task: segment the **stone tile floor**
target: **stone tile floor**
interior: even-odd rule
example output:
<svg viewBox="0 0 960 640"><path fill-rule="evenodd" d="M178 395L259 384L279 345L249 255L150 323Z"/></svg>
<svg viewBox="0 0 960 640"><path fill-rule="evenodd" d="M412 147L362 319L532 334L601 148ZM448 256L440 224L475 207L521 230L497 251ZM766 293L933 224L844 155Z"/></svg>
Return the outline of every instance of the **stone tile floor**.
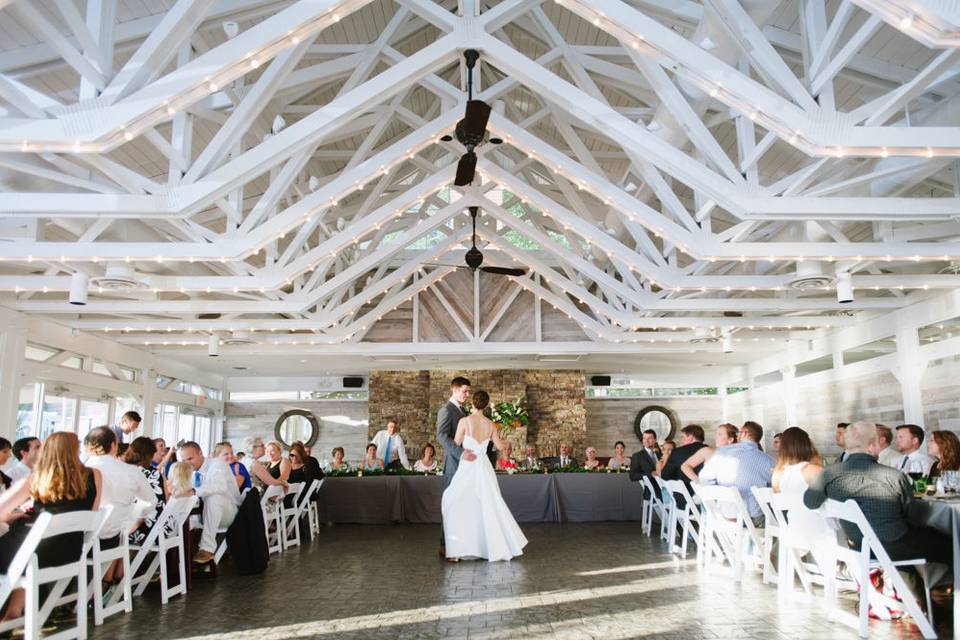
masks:
<svg viewBox="0 0 960 640"><path fill-rule="evenodd" d="M115 616L89 634L92 640L127 638L266 640L294 638L339 639L500 638L601 639L642 638L651 640L857 638L854 629L826 619L823 603L798 594L787 606L779 606L774 587L749 574L738 587L725 569L714 568L708 576L696 570L694 553L686 561L672 556L660 542L641 535L637 523L532 524L522 527L530 541L524 556L509 563L464 562L450 565L437 557L438 526L423 525L371 526L338 526L323 529L318 540L274 557L264 576L240 577L226 564L217 580L196 580L190 593L161 606L156 591L136 599L133 614ZM873 622L870 638L920 638L911 622ZM949 637L949 619L940 619L941 637Z"/></svg>

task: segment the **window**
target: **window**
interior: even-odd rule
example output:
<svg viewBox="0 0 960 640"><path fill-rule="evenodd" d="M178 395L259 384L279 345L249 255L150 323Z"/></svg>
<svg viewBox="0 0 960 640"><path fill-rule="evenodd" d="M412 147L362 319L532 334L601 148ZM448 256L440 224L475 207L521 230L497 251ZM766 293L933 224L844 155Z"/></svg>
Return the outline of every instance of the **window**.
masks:
<svg viewBox="0 0 960 640"><path fill-rule="evenodd" d="M636 387L598 387L588 386L586 390L586 396L594 398L606 397L610 398L621 397L645 397L650 398L680 396L713 396L718 394L718 388L714 387L682 388Z"/></svg>
<svg viewBox="0 0 960 640"><path fill-rule="evenodd" d="M872 359L895 353L896 349L896 340L894 336L889 336L843 351L842 354L843 364L847 365Z"/></svg>
<svg viewBox="0 0 960 640"><path fill-rule="evenodd" d="M42 362L45 361L57 353L57 351L49 348L34 344L28 343L25 348L25 358L29 360Z"/></svg>
<svg viewBox="0 0 960 640"><path fill-rule="evenodd" d="M195 439L207 455L211 455L213 446L212 419L210 415L197 415L195 418L195 423L194 427Z"/></svg>
<svg viewBox="0 0 960 640"><path fill-rule="evenodd" d="M921 345L947 340L956 337L960 337L960 318L954 318L929 325L923 326L918 329L918 337Z"/></svg>
<svg viewBox="0 0 960 640"><path fill-rule="evenodd" d="M754 378L754 386L759 387L780 382L782 381L782 373L778 370L760 375Z"/></svg>
<svg viewBox="0 0 960 640"><path fill-rule="evenodd" d="M95 360L92 366L92 372L97 374L106 376L113 377L110 371L102 362Z"/></svg>
<svg viewBox="0 0 960 640"><path fill-rule="evenodd" d="M178 426L177 433L177 441L184 440L189 441L194 439L194 434L193 430L194 426L194 416L189 414L179 413L177 422Z"/></svg>
<svg viewBox="0 0 960 640"><path fill-rule="evenodd" d="M77 423L77 434L81 439L92 429L100 426L109 425L109 403L92 400L80 400L79 415Z"/></svg>
<svg viewBox="0 0 960 640"><path fill-rule="evenodd" d="M81 369L83 365L83 359L77 356L72 356L64 361L61 366L66 368L77 369Z"/></svg>
<svg viewBox="0 0 960 640"><path fill-rule="evenodd" d="M36 417L36 408L38 388L42 389L42 385L34 384L28 384L21 388L18 405L16 429L16 438L20 438L29 436L33 434Z"/></svg>
<svg viewBox="0 0 960 640"><path fill-rule="evenodd" d="M38 433L35 435L43 440L55 431L74 431L77 400L73 398L51 394L44 394L42 411Z"/></svg>
<svg viewBox="0 0 960 640"><path fill-rule="evenodd" d="M832 354L800 363L796 365L795 373L795 377L800 377L832 369L833 367L833 359Z"/></svg>

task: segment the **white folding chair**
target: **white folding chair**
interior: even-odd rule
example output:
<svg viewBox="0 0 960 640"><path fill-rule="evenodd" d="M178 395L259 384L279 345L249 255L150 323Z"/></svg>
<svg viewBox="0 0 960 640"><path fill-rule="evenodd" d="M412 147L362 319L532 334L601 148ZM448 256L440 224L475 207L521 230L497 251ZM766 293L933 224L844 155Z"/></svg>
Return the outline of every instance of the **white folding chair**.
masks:
<svg viewBox="0 0 960 640"><path fill-rule="evenodd" d="M700 512L695 500L688 491L684 482L679 480L668 480L663 483L674 499L674 507L672 511L671 524L669 536L671 543L671 552L679 551L682 557L686 557L688 538L694 542L698 543L698 535L693 525L700 526ZM681 535L681 542L679 546L676 545L676 535L679 524ZM680 507L677 499L678 495L684 500L684 508ZM700 553L698 544L698 555Z"/></svg>
<svg viewBox="0 0 960 640"><path fill-rule="evenodd" d="M648 536L652 535L652 521L654 513L657 513L661 523L661 538L666 539L669 520L659 487L650 481L650 476L644 475L641 480L641 482L646 490L650 494L649 501L649 506L646 510L645 514L645 518L642 523L642 532Z"/></svg>
<svg viewBox="0 0 960 640"><path fill-rule="evenodd" d="M827 522L838 527L844 522L855 525L863 536L859 549L843 544L833 546L833 555L829 562L843 561L859 586L858 616L852 626L857 627L860 638L868 638L868 621L870 603L886 598L871 588L870 572L878 567L893 584L902 601L890 602L893 607L902 606L914 620L924 638L933 639L937 637L930 620L924 615L918 602L898 571L896 567L923 566L927 562L922 558L898 561L893 561L888 554L857 503L853 499L842 502L828 499L821 509ZM832 614L839 620L850 623L850 619L835 608L836 580L831 578L836 572L829 566L823 572L827 578L826 595ZM925 585L926 597L929 604L929 585Z"/></svg>
<svg viewBox="0 0 960 640"><path fill-rule="evenodd" d="M158 570L160 574L161 598L162 604L166 604L171 597L186 593L187 577L187 555L189 548L183 533L184 524L200 499L194 496L178 498L170 498L143 543L139 545L130 545L135 554L130 566L131 585L135 586L135 594L139 596L143 593ZM178 580L175 586L170 587L166 558L169 549L176 549L178 561ZM142 573L138 573L146 563L146 568Z"/></svg>
<svg viewBox="0 0 960 640"><path fill-rule="evenodd" d="M292 483L288 485L285 499L280 504L281 522L283 523L282 530L283 546L284 550L300 545L299 519L302 511L305 507L300 501L300 497L305 487L305 483ZM287 499L292 497L291 504L287 505Z"/></svg>
<svg viewBox="0 0 960 640"><path fill-rule="evenodd" d="M779 542L781 538L781 530L778 519L774 514L771 506L773 498L773 489L769 487L752 487L751 492L757 501L764 516L765 523L762 532L762 541L760 547L763 570L763 583L772 583L777 581L778 574L773 565L772 558L775 542ZM778 544L778 566L782 568L782 560L779 556L783 545Z"/></svg>
<svg viewBox="0 0 960 640"><path fill-rule="evenodd" d="M132 595L130 561L130 550L127 532L131 529L134 523L130 518L129 510L114 510L107 524L112 524L111 520L115 521L120 531L119 536L120 541L117 546L107 549L103 549L103 539L98 537L93 541L91 556L87 562L92 568L92 578L88 586L88 591L92 596L94 607L94 621L97 626L102 625L105 618L122 611L128 613L132 612ZM120 580L119 588L115 590L108 603L104 603L103 576L106 567L117 560L121 561L123 576Z"/></svg>
<svg viewBox="0 0 960 640"><path fill-rule="evenodd" d="M87 558L96 537L113 509L108 506L99 511L79 511L57 514L43 513L38 516L10 564L7 573L0 577L0 605L6 602L14 589L23 588L25 592L24 616L13 620L0 622L0 632L7 631L23 626L26 640L34 640L40 637L40 631L55 606L76 602L77 625L47 636L47 640L62 640L83 639L87 638ZM66 533L83 533L82 551L74 562L52 567L39 568L36 552L42 540ZM40 600L40 586L53 583L42 606ZM67 586L76 580L76 593L64 596Z"/></svg>
<svg viewBox="0 0 960 640"><path fill-rule="evenodd" d="M280 485L271 485L266 488L261 499L261 509L263 514L265 531L269 554L283 552L282 534L281 534L283 523L281 513L281 505L284 494L284 487Z"/></svg>
<svg viewBox="0 0 960 640"><path fill-rule="evenodd" d="M308 522L311 541L319 534L320 528L317 501L313 499L317 494L325 479L320 479L314 480L309 493L307 509Z"/></svg>
<svg viewBox="0 0 960 640"><path fill-rule="evenodd" d="M734 570L735 579L739 582L742 578L743 566L746 560L747 545L753 536L752 532L756 532L742 497L736 488L713 485L694 484L694 490L704 508L701 520L701 529L700 544L703 550L698 559L707 567L716 555L722 562L725 558Z"/></svg>

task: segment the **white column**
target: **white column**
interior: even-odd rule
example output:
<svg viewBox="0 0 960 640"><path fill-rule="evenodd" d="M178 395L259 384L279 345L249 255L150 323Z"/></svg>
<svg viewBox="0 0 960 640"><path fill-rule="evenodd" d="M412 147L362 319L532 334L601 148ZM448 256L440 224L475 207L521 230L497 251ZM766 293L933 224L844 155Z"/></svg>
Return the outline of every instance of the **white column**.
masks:
<svg viewBox="0 0 960 640"><path fill-rule="evenodd" d="M142 413L141 434L150 437L154 437L154 427L153 422L155 406L155 398L157 375L156 371L146 368L141 371L141 376L143 388L142 395Z"/></svg>
<svg viewBox="0 0 960 640"><path fill-rule="evenodd" d="M784 404L785 416L785 422L781 430L791 426L796 426L798 421L797 408L797 395L795 383L795 377L796 367L791 365L781 369L782 379L781 385Z"/></svg>
<svg viewBox="0 0 960 640"><path fill-rule="evenodd" d="M19 314L12 314L11 318L6 329L0 334L0 435L12 441L16 438L17 414L20 390L23 384L23 374L27 331L24 317Z"/></svg>
<svg viewBox="0 0 960 640"><path fill-rule="evenodd" d="M918 334L916 328L912 326L899 326L896 332L896 357L897 366L892 372L900 383L904 412L905 423L924 426L924 418L921 388L921 380L928 363L926 359L920 355Z"/></svg>

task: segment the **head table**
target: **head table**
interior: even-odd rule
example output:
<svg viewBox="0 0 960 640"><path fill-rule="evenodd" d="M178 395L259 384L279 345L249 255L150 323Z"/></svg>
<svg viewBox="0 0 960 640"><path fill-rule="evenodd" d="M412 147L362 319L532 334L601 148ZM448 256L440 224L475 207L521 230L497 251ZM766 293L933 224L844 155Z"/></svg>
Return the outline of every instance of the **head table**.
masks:
<svg viewBox="0 0 960 640"><path fill-rule="evenodd" d="M641 520L643 492L639 483L631 482L627 473L561 473L498 475L498 482L505 501L518 522L573 522ZM378 475L361 477L329 477L324 480L318 495L320 522L372 524L407 523L440 523L443 478L435 475Z"/></svg>

